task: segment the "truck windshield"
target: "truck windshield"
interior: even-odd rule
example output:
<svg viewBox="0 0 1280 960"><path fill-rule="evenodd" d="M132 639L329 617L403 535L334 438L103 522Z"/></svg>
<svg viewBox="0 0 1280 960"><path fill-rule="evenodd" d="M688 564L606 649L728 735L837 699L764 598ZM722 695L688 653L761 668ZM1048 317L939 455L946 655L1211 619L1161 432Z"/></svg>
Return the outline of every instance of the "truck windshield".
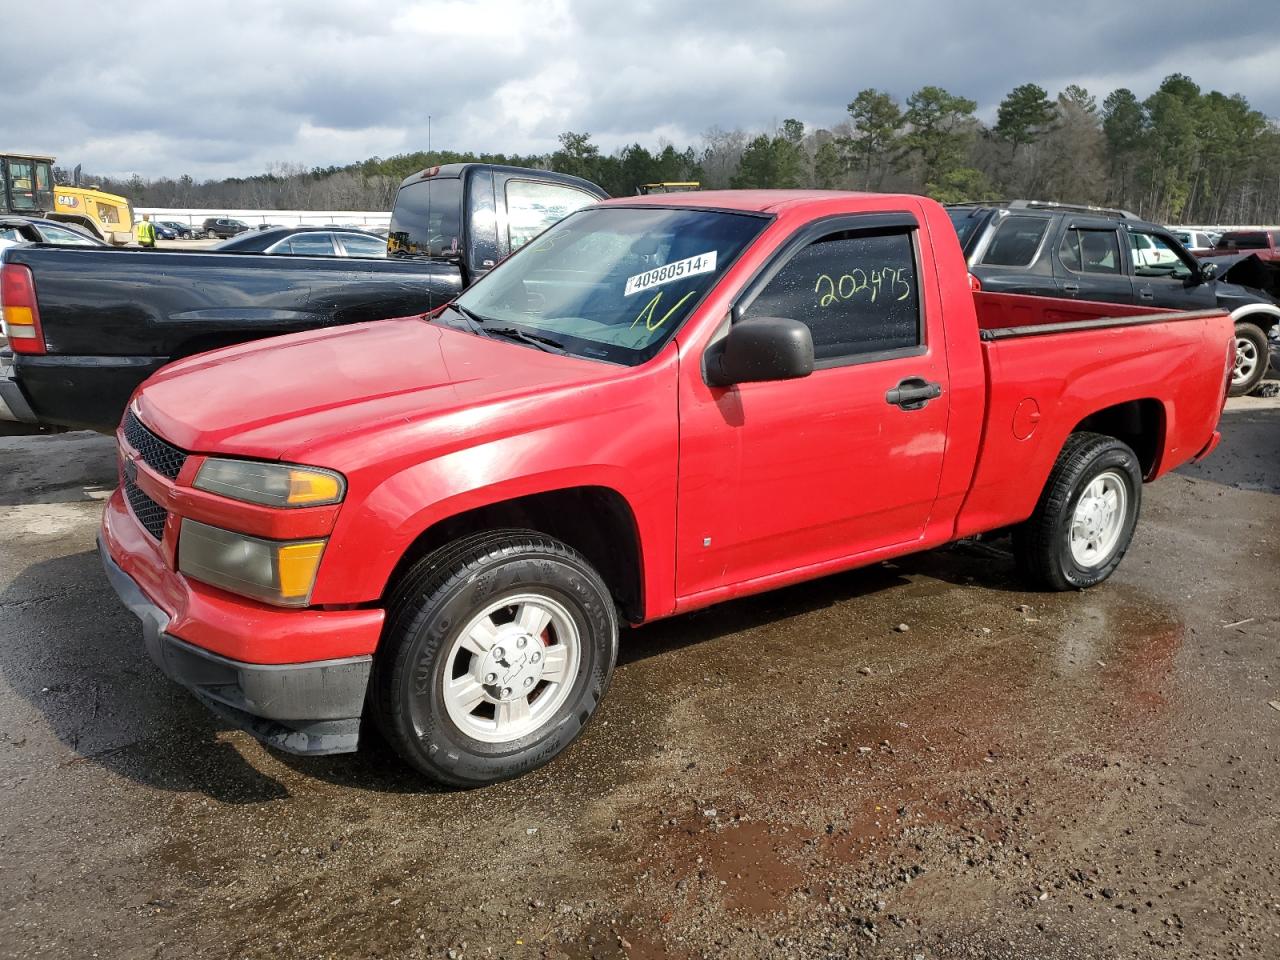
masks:
<svg viewBox="0 0 1280 960"><path fill-rule="evenodd" d="M555 346L577 355L631 365L642 363L657 353L746 246L763 230L770 220L759 215L687 209L605 207L576 212L541 235L461 296L456 303L479 334L501 331Z"/></svg>

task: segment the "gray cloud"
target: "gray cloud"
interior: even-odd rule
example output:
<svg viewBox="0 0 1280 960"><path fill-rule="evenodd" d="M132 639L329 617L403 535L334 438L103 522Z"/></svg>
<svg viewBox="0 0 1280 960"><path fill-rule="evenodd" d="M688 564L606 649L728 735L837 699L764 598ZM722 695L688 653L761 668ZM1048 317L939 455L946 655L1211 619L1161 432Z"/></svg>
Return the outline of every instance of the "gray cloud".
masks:
<svg viewBox="0 0 1280 960"><path fill-rule="evenodd" d="M515 152L548 151L564 129L589 130L606 149L632 141L690 143L712 125L761 129L792 115L813 126L834 125L857 90L875 85L901 97L930 82L973 98L988 118L1009 88L1032 80L1054 93L1070 82L1083 83L1101 98L1118 85L1144 96L1169 72L1186 72L1204 88L1242 93L1268 115L1280 115L1280 86L1273 77L1280 58L1280 32L1258 28L1271 3L1220 0L1209 15L1200 0L1163 0L1158 11L1110 0L1080 0L1048 10L1006 0L899 0L887 4L822 0L711 2L587 0L454 0L393 4L363 0L306 0L268 4L215 0L194 4L136 1L105 14L99 2L64 0L55 11L26 3L7 10L0 51L10 86L0 130L0 146L43 150L102 174L223 176L259 173L274 161L322 165L425 148L429 114L436 147ZM62 41L69 26L89 38L101 57L80 57Z"/></svg>

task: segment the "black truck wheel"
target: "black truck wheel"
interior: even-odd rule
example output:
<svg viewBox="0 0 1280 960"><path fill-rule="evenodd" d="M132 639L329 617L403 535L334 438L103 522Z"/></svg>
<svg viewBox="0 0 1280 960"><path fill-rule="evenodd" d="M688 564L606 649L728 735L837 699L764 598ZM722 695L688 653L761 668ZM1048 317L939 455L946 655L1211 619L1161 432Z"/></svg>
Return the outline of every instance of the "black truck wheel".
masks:
<svg viewBox="0 0 1280 960"><path fill-rule="evenodd" d="M434 551L410 569L393 595L371 682L370 707L380 732L407 763L438 782L454 787L474 787L514 777L549 762L578 736L607 688L617 655L618 624L614 603L603 580L581 555L560 541L530 530L502 530L473 535Z"/></svg>
<svg viewBox="0 0 1280 960"><path fill-rule="evenodd" d="M1269 363L1269 346L1266 332L1254 324L1243 320L1235 324L1236 354L1229 395L1234 397L1248 394L1258 386L1266 375Z"/></svg>
<svg viewBox="0 0 1280 960"><path fill-rule="evenodd" d="M1019 572L1035 587L1056 590L1081 589L1102 582L1117 568L1129 545L1141 510L1142 474L1136 453L1128 446L1115 438L1092 433L1077 433L1069 437L1054 466L1033 515L1014 531L1013 545Z"/></svg>

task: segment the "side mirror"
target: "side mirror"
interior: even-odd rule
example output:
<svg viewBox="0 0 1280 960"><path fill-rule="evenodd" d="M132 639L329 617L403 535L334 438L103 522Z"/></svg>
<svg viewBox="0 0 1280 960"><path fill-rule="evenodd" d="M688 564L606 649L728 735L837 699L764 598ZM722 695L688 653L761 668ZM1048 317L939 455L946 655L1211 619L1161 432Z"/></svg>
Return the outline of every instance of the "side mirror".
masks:
<svg viewBox="0 0 1280 960"><path fill-rule="evenodd" d="M734 323L717 351L706 359L706 380L710 386L726 386L738 383L785 380L808 376L814 369L814 351L811 333L806 325L794 319L773 317L757 317Z"/></svg>

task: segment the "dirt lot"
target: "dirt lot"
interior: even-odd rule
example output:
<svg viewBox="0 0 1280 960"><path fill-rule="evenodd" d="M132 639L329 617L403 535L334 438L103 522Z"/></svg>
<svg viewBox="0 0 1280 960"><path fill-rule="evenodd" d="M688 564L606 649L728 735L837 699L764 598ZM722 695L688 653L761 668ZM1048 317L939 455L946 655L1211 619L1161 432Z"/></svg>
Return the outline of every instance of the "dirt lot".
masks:
<svg viewBox="0 0 1280 960"><path fill-rule="evenodd" d="M1020 591L1001 543L961 545L631 631L610 695L583 739L553 765L513 783L467 793L433 792L377 748L359 756L303 760L270 752L219 723L145 659L137 624L109 590L92 549L98 511L115 474L109 439L85 434L0 440L0 957L142 958L391 957L1280 957L1280 401L1232 401L1215 457L1149 487L1136 543L1115 578L1089 593L1046 595Z"/></svg>

